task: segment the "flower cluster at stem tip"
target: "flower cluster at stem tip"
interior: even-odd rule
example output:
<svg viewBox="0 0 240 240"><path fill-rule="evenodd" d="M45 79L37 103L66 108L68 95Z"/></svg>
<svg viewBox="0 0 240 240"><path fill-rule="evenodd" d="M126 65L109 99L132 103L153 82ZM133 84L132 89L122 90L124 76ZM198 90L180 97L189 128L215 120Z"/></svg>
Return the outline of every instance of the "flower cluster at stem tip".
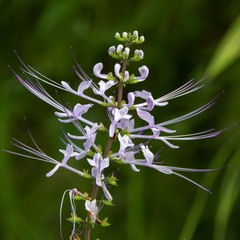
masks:
<svg viewBox="0 0 240 240"><path fill-rule="evenodd" d="M77 234L75 225L80 223L84 226L93 225L109 226L107 218L101 219L100 214L103 205L112 206L113 197L109 190L111 185L117 187L117 179L113 171L109 174L111 163L129 165L134 172L139 172L141 167L151 168L163 174L175 175L184 179L207 191L207 189L185 176L180 172L206 172L211 171L215 169L196 169L167 166L158 161L159 152L153 152L149 146L150 140L160 142L175 150L180 147L175 143L179 141L197 140L215 137L222 132L212 129L194 133L178 135L170 126L176 123L181 122L197 115L210 108L215 102L215 98L196 109L181 116L162 122L153 116L152 111L155 107L166 107L171 100L187 95L201 89L204 85L202 80L196 82L190 80L175 90L163 96L156 98L147 90L136 91L125 93L123 88L130 84L137 84L147 80L150 71L146 65L138 66L138 73L129 73L129 64L140 62L144 57L144 52L138 46L145 41L144 36L139 36L138 30L131 33L123 32L122 34L116 33L114 38L118 41L117 45L109 47L108 54L116 61L111 72L105 72L103 63L99 62L93 66L93 77L89 77L77 62L73 69L80 81L77 89L72 88L69 82L63 81L57 82L45 76L23 62L16 52L16 56L22 65L21 69L25 78L20 76L10 67L17 80L34 95L55 108L55 114L60 122L73 124L75 128L75 133L64 132L64 148L59 150L63 158L52 158L40 149L31 135L34 146L28 146L13 138L13 145L26 152L10 152L18 155L50 163L54 166L45 176L52 177L59 169L66 169L95 183L94 193L83 192L76 189L68 190L72 209L72 215L68 220L73 223L73 230L71 234L71 240ZM80 101L72 108L59 102L52 97L42 85L42 83L67 92L79 97ZM104 124L98 121L96 114L93 120L87 117L88 112L97 107L105 109L109 124ZM91 171L72 167L69 162L70 158L80 162L86 161ZM75 201L84 201L85 211L77 212ZM98 141L106 136L108 140L106 144L100 145ZM102 189L103 197L97 197L98 189ZM136 124L136 118L140 119L141 125ZM89 101L87 104L83 104L81 99ZM113 145L118 148L116 152L112 149ZM119 93L114 96L114 92Z"/></svg>

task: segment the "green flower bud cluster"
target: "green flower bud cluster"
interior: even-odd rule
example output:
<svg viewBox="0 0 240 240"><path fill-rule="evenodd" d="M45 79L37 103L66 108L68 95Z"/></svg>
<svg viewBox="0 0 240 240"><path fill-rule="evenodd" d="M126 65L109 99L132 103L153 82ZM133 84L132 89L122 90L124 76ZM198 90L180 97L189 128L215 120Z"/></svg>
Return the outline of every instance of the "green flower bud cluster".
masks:
<svg viewBox="0 0 240 240"><path fill-rule="evenodd" d="M122 33L122 37L118 32L115 34L115 38L119 41L126 44L126 45L139 44L143 43L145 40L144 36L140 36L139 38L138 31L137 32L136 30L131 33L129 32L130 33L124 32Z"/></svg>
<svg viewBox="0 0 240 240"><path fill-rule="evenodd" d="M133 57L129 58L130 50L129 46L124 48L122 44L119 44L117 47L117 49L115 46L111 46L108 51L109 54L112 58L124 61L124 60L128 60L128 62L135 62L139 61L143 59L144 55L143 51L141 50L136 49L134 52L134 53ZM108 80L115 80L115 79L111 72L110 72L107 77Z"/></svg>
<svg viewBox="0 0 240 240"><path fill-rule="evenodd" d="M113 46L110 47L108 51L109 55L114 58L117 59L123 60L127 60L129 56L130 51L129 47L125 47L121 44L120 43L117 47Z"/></svg>

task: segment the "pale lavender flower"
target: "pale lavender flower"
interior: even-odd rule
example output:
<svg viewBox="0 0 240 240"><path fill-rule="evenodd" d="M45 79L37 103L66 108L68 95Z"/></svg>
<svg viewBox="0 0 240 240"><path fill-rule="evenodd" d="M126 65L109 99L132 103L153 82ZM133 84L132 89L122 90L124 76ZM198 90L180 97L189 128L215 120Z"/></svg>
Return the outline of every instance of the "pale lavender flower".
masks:
<svg viewBox="0 0 240 240"><path fill-rule="evenodd" d="M60 118L58 119L62 122L65 123L73 121L77 120L75 119L81 120L83 119L82 116L83 115L94 105L92 104L87 104L83 105L79 103L75 105L73 110L71 113L70 111L64 112L55 112L55 115ZM63 118L65 119L62 119Z"/></svg>
<svg viewBox="0 0 240 240"><path fill-rule="evenodd" d="M91 217L91 222L94 223L96 222L94 221L96 221L99 210L96 203L96 199L92 201L86 200L85 203L85 209L90 213Z"/></svg>
<svg viewBox="0 0 240 240"><path fill-rule="evenodd" d="M105 82L102 80L98 82L99 88L100 89L93 89L93 92L97 95L104 95L106 90L107 90L116 84L118 82L112 81L114 80L110 80L106 82Z"/></svg>
<svg viewBox="0 0 240 240"><path fill-rule="evenodd" d="M114 70L115 75L120 81L125 82L129 79L129 73L130 72L126 71L123 73L119 72L121 71L121 65L117 63L116 65L115 63Z"/></svg>
<svg viewBox="0 0 240 240"><path fill-rule="evenodd" d="M151 165L154 159L154 154L150 151L148 146L146 144L146 146L142 144L140 145L141 147L141 149L144 156L146 160L147 164Z"/></svg>
<svg viewBox="0 0 240 240"><path fill-rule="evenodd" d="M74 152L73 146L71 144L67 144L66 149L66 150L61 149L59 150L64 156L64 157L61 162L62 163L57 164L50 172L46 174L47 177L51 177L61 166L66 166L67 162L69 159L78 155L78 153Z"/></svg>
<svg viewBox="0 0 240 240"><path fill-rule="evenodd" d="M135 107L143 110L152 111L155 106L165 106L169 103L165 102L159 102L159 103L155 100L154 99L152 95L149 91L143 90L141 91L135 91L134 94L135 96L145 100L146 102L146 106L139 106L138 108L137 104Z"/></svg>
<svg viewBox="0 0 240 240"><path fill-rule="evenodd" d="M134 52L134 53L139 59L143 59L144 55L144 52L141 50L136 49Z"/></svg>
<svg viewBox="0 0 240 240"><path fill-rule="evenodd" d="M102 74L101 72L103 68L103 64L102 63L98 63L94 66L93 71L94 75L99 78L103 79L107 79L107 76L109 75L105 74Z"/></svg>
<svg viewBox="0 0 240 240"><path fill-rule="evenodd" d="M79 96L82 96L84 91L90 87L92 83L92 81L90 80L88 81L87 79L86 81L82 81L79 86L77 91L73 90L69 85L67 82L63 81L61 83L64 88L69 92Z"/></svg>
<svg viewBox="0 0 240 240"><path fill-rule="evenodd" d="M148 77L149 71L148 67L144 65L144 66L139 67L138 70L140 74L140 76L136 77L134 77L134 80L138 81L136 82L141 82L143 81Z"/></svg>
<svg viewBox="0 0 240 240"><path fill-rule="evenodd" d="M112 197L107 189L105 184L104 181L104 176L102 172L105 168L109 167L109 158L103 158L100 153L96 153L93 158L94 159L90 159L88 158L87 160L92 167L93 167L91 172L92 176L96 179L96 185L100 187L102 187L104 193L106 198L109 200L112 200Z"/></svg>
<svg viewBox="0 0 240 240"><path fill-rule="evenodd" d="M149 126L152 127L155 125L155 121L153 116L147 111L141 110L142 109L138 109L136 110L139 117L140 118L148 123Z"/></svg>
<svg viewBox="0 0 240 240"><path fill-rule="evenodd" d="M84 134L83 136L75 135L68 133L68 136L73 139L80 140L85 140L84 144L83 142L85 152L87 153L90 148L94 145L97 133L99 126L98 124L94 124L92 127L86 126L84 129L83 134Z"/></svg>
<svg viewBox="0 0 240 240"><path fill-rule="evenodd" d="M130 119L132 116L128 114L129 109L126 106L120 109L116 108L113 108L111 111L112 116L111 123L109 129L109 136L112 137L114 136L116 126L119 121L125 119Z"/></svg>
<svg viewBox="0 0 240 240"><path fill-rule="evenodd" d="M134 119L122 119L117 123L116 127L117 125L117 128L122 130L126 130L131 133L132 132L134 131Z"/></svg>
<svg viewBox="0 0 240 240"><path fill-rule="evenodd" d="M127 148L131 147L135 146L134 145L132 141L127 135L121 136L121 134L118 134L118 139L120 144L119 155L121 157L123 153L124 153Z"/></svg>

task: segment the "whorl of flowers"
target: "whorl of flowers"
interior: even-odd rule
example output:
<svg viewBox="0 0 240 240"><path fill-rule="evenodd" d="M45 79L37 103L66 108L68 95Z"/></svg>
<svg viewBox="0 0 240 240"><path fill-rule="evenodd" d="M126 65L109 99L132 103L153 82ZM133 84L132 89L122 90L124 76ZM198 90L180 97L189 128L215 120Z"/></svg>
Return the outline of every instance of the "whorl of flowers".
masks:
<svg viewBox="0 0 240 240"><path fill-rule="evenodd" d="M73 222L74 228L70 238L76 237L75 224L84 221L86 228L85 239L90 239L90 229L92 225L97 224L108 226L107 218L100 220L99 215L102 205L112 205L113 197L109 190L110 185L117 185L114 173L110 173L112 162L129 165L133 171L138 172L141 167L151 168L163 174L179 176L208 191L207 189L178 172L205 172L213 170L201 169L191 169L164 165L158 161L158 154L151 151L149 146L150 140L157 141L174 149L180 148L176 143L180 141L197 140L215 137L222 132L212 129L200 132L181 135L175 134L176 130L170 128L173 124L184 121L201 113L214 105L215 99L184 115L162 122L153 116L152 111L155 107L165 107L171 100L196 91L203 87L202 81L195 82L191 80L175 90L163 96L155 98L150 91L144 90L125 93L123 88L130 84L135 84L143 82L148 78L149 70L147 66L143 65L139 66L138 73L130 73L129 64L140 62L144 57L144 51L134 48L145 41L144 36L139 36L138 31L131 33L123 32L122 35L116 33L115 38L121 43L115 46L111 46L108 50L109 55L116 61L111 72L107 72L102 62L95 64L93 68L93 76L89 77L77 63L73 69L80 81L77 89L72 88L70 83L63 81L59 83L43 75L28 65L25 65L17 54L18 58L22 65L21 69L25 77L21 77L11 68L12 72L20 83L36 96L56 109L55 114L60 122L74 124L77 134L65 133L65 146L59 150L62 156L55 159L43 152L33 139L34 147L30 147L13 138L13 145L28 153L10 152L18 155L50 163L54 166L45 176L51 177L58 171L66 169L96 183L92 193L83 193L77 190L69 190L72 209L72 216L69 220ZM57 88L75 95L80 101L72 108L57 101L45 90L41 83ZM105 125L99 122L96 115L93 119L88 119L87 112L92 111L97 107L102 108L108 119L109 124ZM81 170L70 166L69 159L81 160L89 163L89 170ZM77 216L75 205L76 199L85 201L86 218ZM99 145L99 141L104 135L109 137L105 145ZM105 200L98 196L98 189L102 189ZM137 117L142 121L140 125L135 124ZM113 152L112 145L118 146L118 150ZM90 102L84 105L82 99ZM113 94L117 88L117 96ZM127 98L123 100L123 92ZM81 161L78 165L81 169Z"/></svg>

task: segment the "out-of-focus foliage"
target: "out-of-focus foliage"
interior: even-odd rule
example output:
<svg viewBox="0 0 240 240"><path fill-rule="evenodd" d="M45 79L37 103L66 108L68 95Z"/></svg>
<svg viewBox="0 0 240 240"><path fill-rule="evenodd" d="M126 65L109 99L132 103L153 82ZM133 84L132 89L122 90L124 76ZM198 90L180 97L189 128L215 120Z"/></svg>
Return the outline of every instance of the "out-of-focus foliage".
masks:
<svg viewBox="0 0 240 240"><path fill-rule="evenodd" d="M213 58L207 69L207 73L211 76L208 77L214 78L218 75L223 71L237 59L239 58L240 54L240 46L239 42L240 38L240 15L239 15L227 32L221 41L217 50L216 50Z"/></svg>
<svg viewBox="0 0 240 240"><path fill-rule="evenodd" d="M19 65L13 55L13 49L17 49L24 61L46 75L58 81L67 80L77 85L78 80L71 70L72 65L71 50L75 54L86 72L91 76L92 66L99 61L106 62L106 67L110 70L113 65L107 55L107 48L115 43L113 36L116 31L131 31L136 29L146 37L146 43L142 45L145 53L144 63L150 68L150 75L147 81L137 87L151 90L155 97L167 93L193 77L197 80L206 75L206 87L199 92L171 102L168 107L156 110L159 121L185 113L205 103L224 89L225 93L219 97L216 106L196 118L173 126L180 133L215 127L219 129L239 122L240 116L239 96L240 88L240 21L239 14L240 4L238 0L200 1L155 0L125 1L75 1L71 0L33 1L0 1L0 80L0 149L12 149L8 140L14 136L28 143L25 125L29 128L40 146L51 155L57 158L61 156L56 150L62 145L58 136L62 136L61 125L54 117L53 109L31 95L20 85L8 71L7 64L15 67ZM96 235L103 239L135 239L139 240L180 239L223 239L234 240L240 238L238 227L240 215L239 195L240 181L239 124L217 138L204 141L181 143L181 150L170 150L164 146L161 158L166 164L189 167L224 167L220 172L188 175L195 180L200 182L211 189L213 193L209 194L182 180L172 176L164 176L151 170L142 169L141 173L135 173L125 167L121 167L118 173L119 187L111 189L115 202L115 207L103 209L111 224L109 228L95 229ZM88 182L62 170L50 179L46 179L45 174L50 169L49 165L14 156L1 152L0 179L1 190L0 197L0 239L7 240L46 240L59 239L59 218L58 213L62 194L65 189L75 187L83 191L89 190ZM69 102L79 100L61 92L56 93L49 87L50 92L58 99L63 99ZM64 208L64 217L70 217L70 209L67 203ZM159 150L163 144L153 142L153 151ZM94 118L96 114L104 120L104 114L94 111L90 117ZM64 227L65 234L70 230L71 226L66 220Z"/></svg>

